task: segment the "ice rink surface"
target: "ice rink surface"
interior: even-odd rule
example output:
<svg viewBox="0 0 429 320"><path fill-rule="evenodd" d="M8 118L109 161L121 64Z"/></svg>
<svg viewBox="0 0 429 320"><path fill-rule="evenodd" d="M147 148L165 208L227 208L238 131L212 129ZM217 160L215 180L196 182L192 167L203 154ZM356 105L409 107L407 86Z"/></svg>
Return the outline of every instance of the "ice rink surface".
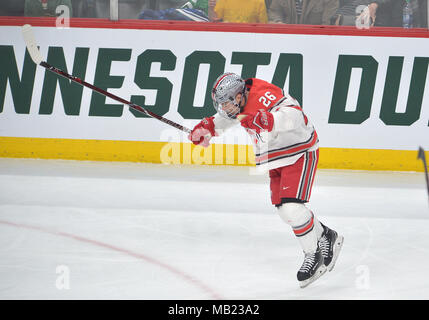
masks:
<svg viewBox="0 0 429 320"><path fill-rule="evenodd" d="M429 299L429 278L427 274L429 259L429 205L423 173L318 170L309 206L320 220L344 236L344 245L334 270L304 289L300 289L295 275L302 263L303 254L289 226L282 221L270 203L268 176L252 174L249 167L171 166L155 164L88 162L54 160L0 159L0 299L274 299Z"/></svg>

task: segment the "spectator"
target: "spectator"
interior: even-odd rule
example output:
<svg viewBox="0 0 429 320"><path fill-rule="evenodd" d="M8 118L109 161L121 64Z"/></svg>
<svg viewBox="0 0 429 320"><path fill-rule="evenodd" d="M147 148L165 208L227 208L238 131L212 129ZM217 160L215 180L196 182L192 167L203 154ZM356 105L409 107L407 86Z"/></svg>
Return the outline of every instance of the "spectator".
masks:
<svg viewBox="0 0 429 320"><path fill-rule="evenodd" d="M270 23L304 24L319 25L329 25L331 18L339 7L339 0L272 0L268 14Z"/></svg>
<svg viewBox="0 0 429 320"><path fill-rule="evenodd" d="M217 0L208 0L208 14L210 21L219 21L219 20L216 15L215 10L215 8Z"/></svg>
<svg viewBox="0 0 429 320"><path fill-rule="evenodd" d="M143 10L140 14L138 18L145 20L176 20L193 21L206 22L210 21L208 15L208 0L190 0L184 4L180 7L172 7L165 9L158 10L150 9Z"/></svg>
<svg viewBox="0 0 429 320"><path fill-rule="evenodd" d="M367 6L358 17L360 21L361 25L376 26L395 26L400 27L402 24L401 20L402 14L402 1L380 0L382 1L369 1ZM395 18L393 15L394 11L398 11Z"/></svg>
<svg viewBox="0 0 429 320"><path fill-rule="evenodd" d="M138 19L138 16L141 11L146 8L149 4L147 0L118 0L119 2L119 9L118 7L119 15L119 19Z"/></svg>
<svg viewBox="0 0 429 320"><path fill-rule="evenodd" d="M24 16L24 6L25 0L2 0L0 6L0 16Z"/></svg>
<svg viewBox="0 0 429 320"><path fill-rule="evenodd" d="M75 17L84 18L94 18L96 17L95 6L95 0L73 0L73 3L72 1L74 15Z"/></svg>
<svg viewBox="0 0 429 320"><path fill-rule="evenodd" d="M216 21L228 22L245 23L268 23L266 4L265 6L265 0L209 0L209 6L213 7L214 3L216 3L214 9L214 15L213 19Z"/></svg>
<svg viewBox="0 0 429 320"><path fill-rule="evenodd" d="M366 22L371 18L370 26L395 27L402 27L402 11L406 1L404 0L380 0L376 1L370 1L367 7L357 19L361 19L361 23ZM427 25L427 18L425 19L420 8L420 6L428 8L423 3L427 1L414 0L410 0L410 4L413 11L413 27L422 27Z"/></svg>
<svg viewBox="0 0 429 320"><path fill-rule="evenodd" d="M216 0L190 0L181 8L190 8L197 9L202 11L206 14L210 21L215 21L216 15L214 9L216 4Z"/></svg>
<svg viewBox="0 0 429 320"><path fill-rule="evenodd" d="M426 0L419 0L417 1L418 5L418 9L417 12L414 12L415 17L414 17L416 22L418 22L413 26L415 27L426 28L427 30L428 26L428 1Z"/></svg>
<svg viewBox="0 0 429 320"><path fill-rule="evenodd" d="M73 0L73 4L76 14L75 16L85 18L99 18L110 19L110 0ZM150 0L118 0L118 7L119 19L137 19L140 12L148 6L149 6Z"/></svg>
<svg viewBox="0 0 429 320"><path fill-rule="evenodd" d="M25 0L24 15L27 16L34 16L32 17L39 16L37 17L46 16L50 16L55 17L61 14L56 12L57 7L62 5L69 7L69 14L71 18L73 16L72 9L71 0Z"/></svg>
<svg viewBox="0 0 429 320"><path fill-rule="evenodd" d="M181 7L182 8L194 9L199 10L203 12L208 16L209 15L208 10L208 0L190 0Z"/></svg>
<svg viewBox="0 0 429 320"><path fill-rule="evenodd" d="M157 2L154 9L157 10L163 10L173 8L179 8L189 1L190 0L157 0Z"/></svg>

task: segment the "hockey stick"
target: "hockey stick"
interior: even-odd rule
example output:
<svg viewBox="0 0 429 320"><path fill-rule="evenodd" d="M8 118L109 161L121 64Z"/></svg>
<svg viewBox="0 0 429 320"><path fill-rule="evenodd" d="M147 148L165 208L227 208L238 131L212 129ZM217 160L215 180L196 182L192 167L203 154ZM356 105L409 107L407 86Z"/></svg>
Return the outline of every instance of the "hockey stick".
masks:
<svg viewBox="0 0 429 320"><path fill-rule="evenodd" d="M424 149L421 147L419 147L418 154L418 159L421 159L423 163L425 171L426 182L428 194L428 198L429 196L429 177L427 168L427 164Z"/></svg>
<svg viewBox="0 0 429 320"><path fill-rule="evenodd" d="M165 118L149 111L140 106L133 103L108 92L69 74L59 69L52 66L43 60L41 54L37 45L35 39L34 35L32 31L31 25L27 24L22 27L22 32L25 43L29 53L31 57L35 64L39 65L51 71L81 85L87 87L96 92L100 94L127 105L134 110L147 115L151 117L161 121L182 131L189 133L191 132L191 130L183 126Z"/></svg>

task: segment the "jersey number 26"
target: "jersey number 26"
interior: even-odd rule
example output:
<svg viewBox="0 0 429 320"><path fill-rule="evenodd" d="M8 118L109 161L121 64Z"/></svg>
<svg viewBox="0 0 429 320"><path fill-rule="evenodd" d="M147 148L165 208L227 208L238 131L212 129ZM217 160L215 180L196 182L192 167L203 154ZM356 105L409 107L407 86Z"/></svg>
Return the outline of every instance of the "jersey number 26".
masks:
<svg viewBox="0 0 429 320"><path fill-rule="evenodd" d="M276 100L276 96L272 94L268 91L264 94L264 95L259 98L259 102L261 102L264 106L268 108L272 102Z"/></svg>

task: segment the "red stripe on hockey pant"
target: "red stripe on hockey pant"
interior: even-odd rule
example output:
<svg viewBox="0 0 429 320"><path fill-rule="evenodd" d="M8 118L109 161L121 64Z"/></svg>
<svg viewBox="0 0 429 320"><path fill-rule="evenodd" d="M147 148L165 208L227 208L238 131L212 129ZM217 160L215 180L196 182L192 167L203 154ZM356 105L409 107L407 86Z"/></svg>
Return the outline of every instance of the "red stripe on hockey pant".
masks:
<svg viewBox="0 0 429 320"><path fill-rule="evenodd" d="M302 162L301 173L300 173L298 189L297 190L296 198L299 199L301 198L302 191L304 182L304 178L308 169L307 153L305 153L300 159L299 161Z"/></svg>
<svg viewBox="0 0 429 320"><path fill-rule="evenodd" d="M301 199L304 200L308 199L307 198L307 194L309 193L309 188L311 188L310 182L311 184L312 177L314 170L314 152L311 152L307 155L309 155L308 169L305 178L305 182L302 195L301 194Z"/></svg>
<svg viewBox="0 0 429 320"><path fill-rule="evenodd" d="M313 166L314 168L312 172L311 179L309 183L309 189L308 194L306 197L306 201L308 201L310 199L315 176L317 170L319 154L319 150L316 150L316 152L313 152L314 156Z"/></svg>
<svg viewBox="0 0 429 320"><path fill-rule="evenodd" d="M313 158L312 153L307 152L305 155L305 165L304 163L305 171L301 180L301 186L302 184L301 190L298 196L299 199L304 200L305 200L305 194L307 193L309 176L311 172Z"/></svg>

